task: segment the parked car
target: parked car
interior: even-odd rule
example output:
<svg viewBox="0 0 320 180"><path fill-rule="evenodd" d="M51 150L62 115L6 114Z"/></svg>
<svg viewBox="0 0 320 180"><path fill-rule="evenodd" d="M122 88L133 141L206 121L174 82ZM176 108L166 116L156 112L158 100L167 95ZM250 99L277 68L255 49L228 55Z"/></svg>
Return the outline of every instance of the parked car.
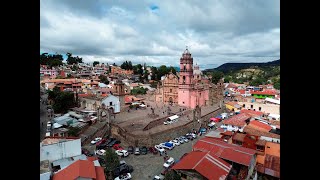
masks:
<svg viewBox="0 0 320 180"><path fill-rule="evenodd" d="M96 146L100 146L99 145L106 142L106 139L103 139L101 140L97 142L96 141Z"/></svg>
<svg viewBox="0 0 320 180"><path fill-rule="evenodd" d="M186 143L190 141L184 136L179 137L185 142L186 142Z"/></svg>
<svg viewBox="0 0 320 180"><path fill-rule="evenodd" d="M158 145L155 145L154 147L159 153L160 151L160 153L165 151L165 150L162 146Z"/></svg>
<svg viewBox="0 0 320 180"><path fill-rule="evenodd" d="M96 145L96 149L104 149L108 147L108 140L105 141L105 142L98 145Z"/></svg>
<svg viewBox="0 0 320 180"><path fill-rule="evenodd" d="M197 134L191 133L187 133L186 136L192 136L194 140L197 136L195 135Z"/></svg>
<svg viewBox="0 0 320 180"><path fill-rule="evenodd" d="M146 146L145 146L141 147L140 151L141 149L141 154L145 155L146 154L148 153L148 150Z"/></svg>
<svg viewBox="0 0 320 180"><path fill-rule="evenodd" d="M113 144L113 149L118 150L125 150L119 145L121 144L115 144L114 146Z"/></svg>
<svg viewBox="0 0 320 180"><path fill-rule="evenodd" d="M119 156L127 157L129 155L128 151L124 150L116 150L115 153Z"/></svg>
<svg viewBox="0 0 320 180"><path fill-rule="evenodd" d="M180 137L175 139L178 140L180 143L181 144L185 143L184 142L184 140Z"/></svg>
<svg viewBox="0 0 320 180"><path fill-rule="evenodd" d="M206 133L206 128L201 128L199 131L199 133L204 134Z"/></svg>
<svg viewBox="0 0 320 180"><path fill-rule="evenodd" d="M172 143L167 142L159 144L160 146L166 149L172 150L174 148L174 144Z"/></svg>
<svg viewBox="0 0 320 180"><path fill-rule="evenodd" d="M136 155L140 155L140 151L139 147L136 147L135 150L134 154Z"/></svg>
<svg viewBox="0 0 320 180"><path fill-rule="evenodd" d="M186 135L185 137L189 140L193 140L194 138L190 135Z"/></svg>
<svg viewBox="0 0 320 180"><path fill-rule="evenodd" d="M113 147L113 145L122 143L118 140L114 139L114 140L110 142L107 146L109 147Z"/></svg>
<svg viewBox="0 0 320 180"><path fill-rule="evenodd" d="M120 165L113 170L113 174L115 178L116 177L120 175L121 174L132 173L133 171L133 167L130 165L126 164L126 162L124 161L120 161L120 162ZM123 163L121 163L121 162L125 162Z"/></svg>
<svg viewBox="0 0 320 180"><path fill-rule="evenodd" d="M102 156L106 154L106 151L102 149L101 150L97 150L96 153L98 155Z"/></svg>
<svg viewBox="0 0 320 180"><path fill-rule="evenodd" d="M169 168L174 162L174 158L172 157L170 157L163 165L164 168Z"/></svg>
<svg viewBox="0 0 320 180"><path fill-rule="evenodd" d="M131 178L131 174L129 173L127 173L123 175L124 174L122 174L114 179L115 180L130 180Z"/></svg>
<svg viewBox="0 0 320 180"><path fill-rule="evenodd" d="M174 144L175 146L179 146L180 144L180 142L174 139L175 140L168 141Z"/></svg>
<svg viewBox="0 0 320 180"><path fill-rule="evenodd" d="M92 146L93 145L100 141L101 140L103 139L100 137L98 137L96 138L95 139L91 141Z"/></svg>
<svg viewBox="0 0 320 180"><path fill-rule="evenodd" d="M158 175L154 176L153 180L163 180L165 177L164 176L160 174L161 175Z"/></svg>
<svg viewBox="0 0 320 180"><path fill-rule="evenodd" d="M133 154L134 152L134 147L133 146L129 146L127 151L129 152L127 153Z"/></svg>
<svg viewBox="0 0 320 180"><path fill-rule="evenodd" d="M149 153L150 152L154 154L157 154L158 152L156 148L154 147L150 147L149 149Z"/></svg>

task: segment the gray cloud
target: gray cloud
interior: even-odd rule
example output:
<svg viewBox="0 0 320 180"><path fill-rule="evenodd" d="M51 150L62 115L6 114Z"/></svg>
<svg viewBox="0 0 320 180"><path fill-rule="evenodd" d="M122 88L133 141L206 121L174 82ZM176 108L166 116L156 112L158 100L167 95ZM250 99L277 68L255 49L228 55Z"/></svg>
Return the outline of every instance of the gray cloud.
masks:
<svg viewBox="0 0 320 180"><path fill-rule="evenodd" d="M135 63L146 63L152 65L178 65L180 57L187 45L200 67L212 68L227 62L260 62L274 60L280 58L280 4L278 0L255 0L243 1L229 0L223 1L219 0L215 1L207 0L177 1L163 0L158 2L147 0L136 1L118 0L99 0L95 1L79 0L40 0L40 52L57 52L61 53L70 52L81 57L88 62L96 60L120 63L126 60L131 60Z"/></svg>

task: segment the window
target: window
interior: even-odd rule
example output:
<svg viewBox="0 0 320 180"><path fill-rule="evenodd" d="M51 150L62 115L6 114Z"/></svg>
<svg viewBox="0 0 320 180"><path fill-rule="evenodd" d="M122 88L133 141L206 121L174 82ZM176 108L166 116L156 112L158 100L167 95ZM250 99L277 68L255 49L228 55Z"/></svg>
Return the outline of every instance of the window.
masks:
<svg viewBox="0 0 320 180"><path fill-rule="evenodd" d="M261 146L257 145L256 150L264 151L262 150L264 150L264 146Z"/></svg>
<svg viewBox="0 0 320 180"><path fill-rule="evenodd" d="M261 107L259 107L259 111L261 111Z"/></svg>
<svg viewBox="0 0 320 180"><path fill-rule="evenodd" d="M183 84L185 84L185 79L186 79L184 75L183 77Z"/></svg>
<svg viewBox="0 0 320 180"><path fill-rule="evenodd" d="M235 144L240 145L242 145L242 142L240 141L235 141Z"/></svg>
<svg viewBox="0 0 320 180"><path fill-rule="evenodd" d="M253 108L253 105L251 105L251 108Z"/></svg>
<svg viewBox="0 0 320 180"><path fill-rule="evenodd" d="M186 70L186 64L184 64L183 70Z"/></svg>
<svg viewBox="0 0 320 180"><path fill-rule="evenodd" d="M172 89L170 89L170 93L172 93Z"/></svg>
<svg viewBox="0 0 320 180"><path fill-rule="evenodd" d="M183 102L182 102L183 104L185 103Z"/></svg>
<svg viewBox="0 0 320 180"><path fill-rule="evenodd" d="M244 109L245 108L245 104L243 104Z"/></svg>
<svg viewBox="0 0 320 180"><path fill-rule="evenodd" d="M110 102L110 106L112 106L112 102Z"/></svg>

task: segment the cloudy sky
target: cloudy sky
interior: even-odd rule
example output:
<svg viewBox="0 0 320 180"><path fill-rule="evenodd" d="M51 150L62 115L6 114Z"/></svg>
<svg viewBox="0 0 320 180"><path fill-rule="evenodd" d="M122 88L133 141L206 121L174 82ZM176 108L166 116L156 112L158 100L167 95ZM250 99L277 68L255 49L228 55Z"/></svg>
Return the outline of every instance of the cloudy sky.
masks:
<svg viewBox="0 0 320 180"><path fill-rule="evenodd" d="M40 53L46 52L53 53L57 52L63 54L70 52L83 58L86 63L96 61L121 64L125 60L130 60L135 64L144 62L148 65L167 65L178 66L180 57L187 45L194 58L194 63L198 63L202 69L216 67L227 62L264 62L280 59L280 0L274 0L185 0L181 1L165 0L49 0L40 0Z"/></svg>

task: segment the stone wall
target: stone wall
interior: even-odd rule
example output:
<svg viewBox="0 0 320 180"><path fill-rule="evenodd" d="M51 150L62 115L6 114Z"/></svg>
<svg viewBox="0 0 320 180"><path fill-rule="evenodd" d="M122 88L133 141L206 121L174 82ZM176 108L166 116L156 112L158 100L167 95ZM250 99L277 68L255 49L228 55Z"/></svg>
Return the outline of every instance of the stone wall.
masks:
<svg viewBox="0 0 320 180"><path fill-rule="evenodd" d="M127 131L119 126L115 124L112 124L112 127L111 132L112 136L122 141L126 141L128 144L136 146L146 146L148 147L153 146L156 144L162 143L169 140L172 140L172 138L178 137L192 131L193 128L196 128L194 124L198 124L191 121L181 126L176 127L160 132L153 134L149 134L146 130L144 135L135 135ZM202 120L207 120L207 121L212 117L216 116L217 115L222 112L221 108L218 109L213 111L202 116L201 117Z"/></svg>

